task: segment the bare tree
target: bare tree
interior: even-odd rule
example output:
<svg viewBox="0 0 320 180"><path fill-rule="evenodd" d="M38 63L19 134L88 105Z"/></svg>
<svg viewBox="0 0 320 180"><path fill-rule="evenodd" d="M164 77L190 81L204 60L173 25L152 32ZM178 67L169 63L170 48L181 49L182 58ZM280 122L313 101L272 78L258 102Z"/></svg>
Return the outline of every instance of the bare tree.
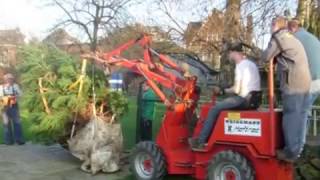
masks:
<svg viewBox="0 0 320 180"><path fill-rule="evenodd" d="M289 4L296 2L293 0L285 0L281 1L273 0L192 0L154 0L157 9L163 12L164 17L166 17L171 22L169 26L171 26L166 28L177 35L183 36L185 32L187 26L189 22L194 20L186 19L185 17L191 17L197 16L199 21L205 21L207 17L211 14L214 9L231 14L230 16L226 17L226 21L231 21L235 22L232 13L238 13L237 8L240 3L240 10L241 12L240 17L237 15L239 19L242 26L248 25L250 20L253 27L254 34L253 39L260 45L266 43L260 42L262 36L266 34L270 33L269 28L270 23L272 18L278 15L282 15L285 10L289 7L293 7L292 10L296 8ZM185 11L185 16L179 16L175 15L177 11ZM163 18L158 18L153 21L161 23L159 20L163 21ZM235 6L228 9L236 9L236 11L226 9L229 6ZM240 35L244 35L244 32L236 32ZM241 31L247 30L242 28ZM248 18L250 15L252 19ZM232 29L228 31L232 31ZM228 23L232 24L231 22ZM239 29L235 30L238 31Z"/></svg>
<svg viewBox="0 0 320 180"><path fill-rule="evenodd" d="M222 39L227 40L236 39L244 42L248 44L262 47L266 44L265 40L265 35L270 33L270 23L272 18L283 13L288 8L288 4L293 2L293 0L286 0L282 1L272 0L192 0L194 1L186 0L154 0L158 11L159 9L169 21L168 27L159 22L160 18L154 19L154 22L159 24L167 29L170 33L174 33L175 40L183 41L189 29L187 28L191 20L186 18L187 17L193 18L195 16L199 17L196 19L208 28L208 31L216 32L220 33L219 27L223 32L223 37L219 38L214 41L209 37L200 37L201 33L193 33L197 38L199 43L206 44L203 47L216 50L221 52L222 48ZM177 17L178 11L184 11L185 15ZM223 18L223 25L214 21L218 21ZM216 17L220 15L217 11L222 13L224 17ZM160 21L164 21L162 17ZM213 25L207 25L211 23Z"/></svg>
<svg viewBox="0 0 320 180"><path fill-rule="evenodd" d="M221 79L232 81L232 66L227 59L225 51L227 46L233 42L242 42L252 47L252 50L248 49L249 55L258 58L259 56L260 48L264 48L269 39L271 21L275 16L282 15L289 6L294 0L285 0L281 1L275 0L153 0L157 11L153 10L151 13L156 11L159 17L159 11L162 12L162 19L155 18L153 22L158 25L165 28L171 35L175 41L179 41L188 49L199 55L202 60L223 72ZM163 19L167 19L165 25Z"/></svg>
<svg viewBox="0 0 320 180"><path fill-rule="evenodd" d="M55 6L61 9L64 15L54 27L53 29L60 28L58 27L74 26L78 28L85 33L90 43L90 50L94 52L97 48L99 36L106 32L109 32L116 28L120 25L128 20L128 16L126 12L126 8L135 0L51 0L51 5Z"/></svg>

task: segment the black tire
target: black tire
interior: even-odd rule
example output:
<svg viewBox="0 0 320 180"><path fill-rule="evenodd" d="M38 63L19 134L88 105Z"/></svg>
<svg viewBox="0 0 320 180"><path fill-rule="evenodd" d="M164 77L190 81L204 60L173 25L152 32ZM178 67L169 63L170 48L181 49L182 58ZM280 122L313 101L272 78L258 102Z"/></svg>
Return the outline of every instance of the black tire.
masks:
<svg viewBox="0 0 320 180"><path fill-rule="evenodd" d="M238 153L230 150L226 150L228 151L223 151L216 154L210 164L208 168L207 177L208 180L223 180L227 179L226 176L231 176L236 177L233 179L240 180L254 180L255 178L255 172L250 163L245 157Z"/></svg>
<svg viewBox="0 0 320 180"><path fill-rule="evenodd" d="M163 155L161 151L153 142L148 141L144 141L137 144L131 155L130 162L130 169L131 171L138 180L162 180L163 178L166 174L166 163Z"/></svg>

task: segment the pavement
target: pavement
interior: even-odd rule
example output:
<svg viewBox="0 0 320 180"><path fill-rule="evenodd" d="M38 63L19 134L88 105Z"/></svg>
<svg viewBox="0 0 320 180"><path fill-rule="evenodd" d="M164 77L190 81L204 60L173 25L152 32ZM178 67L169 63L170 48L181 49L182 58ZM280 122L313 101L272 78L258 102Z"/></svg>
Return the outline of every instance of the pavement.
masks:
<svg viewBox="0 0 320 180"><path fill-rule="evenodd" d="M100 173L96 175L92 175L84 172L79 169L81 162L75 158L67 151L59 145L54 145L48 146L28 143L22 146L16 145L9 146L5 145L0 145L0 180L44 180L42 179L50 180L121 180L131 180L129 170L128 172L128 167L125 166L122 170L116 173L110 174Z"/></svg>

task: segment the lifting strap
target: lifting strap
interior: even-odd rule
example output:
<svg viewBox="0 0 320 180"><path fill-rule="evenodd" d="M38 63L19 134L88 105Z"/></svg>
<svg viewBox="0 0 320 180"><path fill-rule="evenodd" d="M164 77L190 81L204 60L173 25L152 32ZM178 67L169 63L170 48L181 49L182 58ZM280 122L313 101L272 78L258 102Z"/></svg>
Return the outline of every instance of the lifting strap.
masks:
<svg viewBox="0 0 320 180"><path fill-rule="evenodd" d="M51 114L51 111L48 105L48 102L45 96L45 92L46 90L47 89L43 88L42 83L43 78L38 78L38 84L41 97L43 104L45 108L45 110L47 114Z"/></svg>
<svg viewBox="0 0 320 180"><path fill-rule="evenodd" d="M84 77L85 79L86 73L87 59L84 59L82 60L81 73L79 77L76 82L70 85L68 89L70 90L77 86L79 83L78 96L77 94L78 98L81 96L84 82ZM78 116L78 110L77 110L74 117L71 131L70 138L72 138L75 132L75 129Z"/></svg>

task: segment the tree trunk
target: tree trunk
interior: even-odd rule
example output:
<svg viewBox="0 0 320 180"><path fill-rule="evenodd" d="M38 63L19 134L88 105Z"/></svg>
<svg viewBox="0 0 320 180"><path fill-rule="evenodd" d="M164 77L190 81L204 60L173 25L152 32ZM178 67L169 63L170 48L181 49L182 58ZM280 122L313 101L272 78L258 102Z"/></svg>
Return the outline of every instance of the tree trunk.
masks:
<svg viewBox="0 0 320 180"><path fill-rule="evenodd" d="M297 17L299 20L302 26L310 32L314 34L315 36L319 37L320 35L320 12L319 10L320 0L299 0L299 2L297 12Z"/></svg>
<svg viewBox="0 0 320 180"><path fill-rule="evenodd" d="M240 8L241 4L241 0L228 0L224 19L224 33L223 31L224 46L228 46L228 44L233 43L237 41L239 41L241 31L240 16L241 18ZM223 52L221 60L221 71L223 72L224 76L221 80L227 82L233 82L233 74L234 76L233 67L234 65L230 63L228 59L228 55L224 52Z"/></svg>
<svg viewBox="0 0 320 180"><path fill-rule="evenodd" d="M245 38L245 43L249 45L253 44L252 43L253 35L253 17L254 16L250 15L248 16L247 17L247 23L245 35L246 35Z"/></svg>
<svg viewBox="0 0 320 180"><path fill-rule="evenodd" d="M320 4L318 3L314 0L314 2L312 3L310 19L308 30L312 33L319 38L320 36L320 15L319 6Z"/></svg>
<svg viewBox="0 0 320 180"><path fill-rule="evenodd" d="M299 0L298 3L297 14L296 18L297 17L302 25L307 28L309 26L309 22L311 7L310 8L311 4L311 0Z"/></svg>
<svg viewBox="0 0 320 180"><path fill-rule="evenodd" d="M240 6L241 0L228 0L225 14L225 19L224 24L225 22L224 29L224 38L226 41L233 42L239 38L240 36L240 16L241 18L240 10Z"/></svg>
<svg viewBox="0 0 320 180"><path fill-rule="evenodd" d="M100 18L101 8L98 6L96 6L95 16L93 24L92 41L90 43L90 47L92 52L95 52L97 49L98 37L98 33L100 21L101 17Z"/></svg>

